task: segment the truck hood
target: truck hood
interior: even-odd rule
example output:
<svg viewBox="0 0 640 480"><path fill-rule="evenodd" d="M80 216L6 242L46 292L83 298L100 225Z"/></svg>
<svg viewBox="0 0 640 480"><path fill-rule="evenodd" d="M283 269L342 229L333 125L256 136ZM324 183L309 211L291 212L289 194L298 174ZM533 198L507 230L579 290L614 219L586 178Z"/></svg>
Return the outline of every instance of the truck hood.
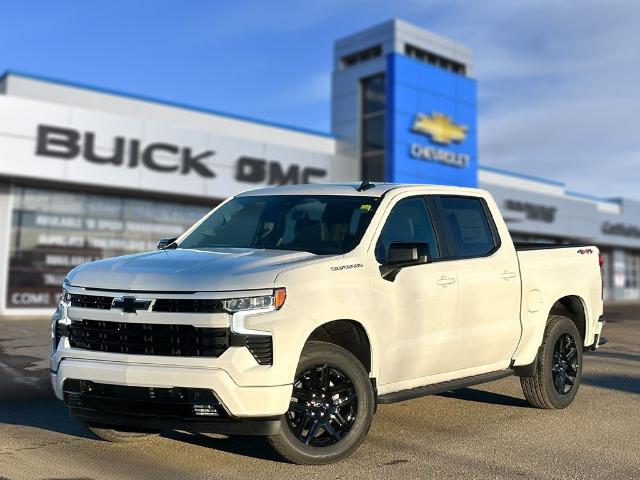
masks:
<svg viewBox="0 0 640 480"><path fill-rule="evenodd" d="M200 250L185 249L161 250L106 259L82 265L71 271L67 276L67 282L73 286L99 289L184 292L246 290L272 288L278 273L285 269L308 263L321 257L312 253L291 251L219 248Z"/></svg>

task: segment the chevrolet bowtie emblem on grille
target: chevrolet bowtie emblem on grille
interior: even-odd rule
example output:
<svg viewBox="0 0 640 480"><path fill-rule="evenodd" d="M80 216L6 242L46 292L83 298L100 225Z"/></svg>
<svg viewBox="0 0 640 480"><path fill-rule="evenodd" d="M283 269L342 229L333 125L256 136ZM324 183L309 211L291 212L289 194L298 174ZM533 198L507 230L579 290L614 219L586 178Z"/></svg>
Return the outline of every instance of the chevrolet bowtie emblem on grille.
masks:
<svg viewBox="0 0 640 480"><path fill-rule="evenodd" d="M434 112L431 116L421 113L416 114L412 127L412 131L424 134L429 136L433 142L448 145L453 142L460 143L465 140L468 127L463 125L456 124L452 122L451 118L443 114Z"/></svg>
<svg viewBox="0 0 640 480"><path fill-rule="evenodd" d="M137 300L135 296L123 296L118 298L114 298L112 305L112 309L121 309L125 313L135 313L139 310L146 310L149 308L151 301L149 300Z"/></svg>

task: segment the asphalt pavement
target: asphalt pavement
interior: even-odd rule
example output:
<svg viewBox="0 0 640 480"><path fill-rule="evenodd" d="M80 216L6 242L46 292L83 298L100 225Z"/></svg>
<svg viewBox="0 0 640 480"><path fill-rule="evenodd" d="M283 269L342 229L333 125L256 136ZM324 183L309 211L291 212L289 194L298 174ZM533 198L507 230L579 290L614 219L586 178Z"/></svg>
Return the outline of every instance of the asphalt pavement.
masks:
<svg viewBox="0 0 640 480"><path fill-rule="evenodd" d="M640 479L640 305L610 307L606 310L609 320L604 333L610 342L598 351L585 356L582 385L574 403L563 411L546 411L529 407L522 394L518 378L512 377L480 386L380 407L365 443L352 457L337 464L317 467L302 467L281 462L259 439L226 437L175 432L135 444L112 444L93 438L69 417L65 406L52 396L48 376L49 326L44 320L0 320L0 479L238 479L324 478L333 479L371 478L400 478L599 479Z"/></svg>

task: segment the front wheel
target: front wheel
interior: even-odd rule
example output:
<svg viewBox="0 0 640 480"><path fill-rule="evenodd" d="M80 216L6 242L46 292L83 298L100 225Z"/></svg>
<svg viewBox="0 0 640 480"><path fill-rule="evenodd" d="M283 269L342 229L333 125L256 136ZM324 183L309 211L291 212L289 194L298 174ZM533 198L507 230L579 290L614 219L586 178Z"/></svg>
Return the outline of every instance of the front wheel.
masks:
<svg viewBox="0 0 640 480"><path fill-rule="evenodd" d="M549 319L545 331L540 354L537 362L535 375L531 377L521 377L521 383L524 395L531 405L539 408L552 409L561 409L567 407L573 400L578 390L581 381L583 349L580 335L574 323L564 316L552 315Z"/></svg>
<svg viewBox="0 0 640 480"><path fill-rule="evenodd" d="M335 462L348 456L362 443L370 427L375 405L375 400L372 385L367 372L360 361L352 354L346 350L333 344L322 342L309 342L304 349L297 368L289 410L282 416L280 434L270 437L270 443L281 456L296 464L323 464Z"/></svg>

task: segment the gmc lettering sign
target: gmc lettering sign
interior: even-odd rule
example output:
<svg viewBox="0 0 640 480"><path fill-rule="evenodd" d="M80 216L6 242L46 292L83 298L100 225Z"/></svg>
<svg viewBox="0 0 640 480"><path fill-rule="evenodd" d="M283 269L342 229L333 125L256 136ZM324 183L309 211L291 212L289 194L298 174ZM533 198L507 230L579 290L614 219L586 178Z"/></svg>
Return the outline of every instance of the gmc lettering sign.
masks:
<svg viewBox="0 0 640 480"><path fill-rule="evenodd" d="M96 134L92 132L82 132L69 128L47 125L37 125L36 155L64 160L73 160L79 158L91 163L117 167L134 168L143 167L156 172L185 175L194 174L206 178L216 178L215 172L205 161L216 155L216 151L208 150L194 152L190 147L185 147L163 142L154 142L143 145L140 140L116 136L112 141L111 154L98 153L96 146ZM324 169L291 165L286 170L279 161L244 156L240 156L235 162L235 179L241 182L252 183L266 183L270 185L304 183L309 183L315 179L322 179L328 172Z"/></svg>

